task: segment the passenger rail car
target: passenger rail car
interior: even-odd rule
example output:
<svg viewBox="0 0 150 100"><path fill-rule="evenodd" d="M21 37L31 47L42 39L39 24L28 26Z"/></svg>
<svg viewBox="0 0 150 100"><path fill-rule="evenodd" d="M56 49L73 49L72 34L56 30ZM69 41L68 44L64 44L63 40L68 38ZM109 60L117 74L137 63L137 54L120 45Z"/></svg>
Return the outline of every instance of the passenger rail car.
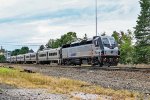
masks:
<svg viewBox="0 0 150 100"><path fill-rule="evenodd" d="M16 60L17 58L16 63L24 63L24 55L17 55L16 58Z"/></svg>
<svg viewBox="0 0 150 100"><path fill-rule="evenodd" d="M36 63L37 60L36 53L28 53L24 55L24 63L30 63L28 64L32 63Z"/></svg>
<svg viewBox="0 0 150 100"><path fill-rule="evenodd" d="M40 63L49 63L47 64L55 63L60 64L61 63L60 52L61 48L55 48L57 49L53 49L41 51L37 53L38 57L37 58L37 62Z"/></svg>
<svg viewBox="0 0 150 100"><path fill-rule="evenodd" d="M63 45L63 46L59 48L46 50L40 51L36 53L28 53L23 55L13 56L7 59L7 62L14 63L39 63L43 64L44 63L48 64L55 63L63 65L76 65L87 64L103 66L103 65L110 66L116 66L118 63L120 54L118 46L114 38L109 36L96 36L91 39L74 42L70 44Z"/></svg>

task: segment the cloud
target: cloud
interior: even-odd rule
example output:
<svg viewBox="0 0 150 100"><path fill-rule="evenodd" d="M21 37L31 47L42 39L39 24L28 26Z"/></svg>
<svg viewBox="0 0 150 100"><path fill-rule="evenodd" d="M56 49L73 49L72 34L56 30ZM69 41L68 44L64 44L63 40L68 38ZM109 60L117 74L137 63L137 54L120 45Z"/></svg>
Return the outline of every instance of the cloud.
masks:
<svg viewBox="0 0 150 100"><path fill-rule="evenodd" d="M19 44L30 43L45 44L50 38L54 38L54 39L58 38L65 33L72 31L77 32L78 37L83 37L86 32L89 37L91 37L95 35L95 2L92 0L57 0L4 0L0 0L0 40L1 44L0 45L4 42L13 41L13 43ZM139 4L137 0L98 0L98 32L101 33L106 32L106 34L111 35L112 32L116 30L116 31L120 31L121 30L125 31L129 29L133 30L133 28L136 24L136 20L140 10ZM17 46L13 47L8 45L5 45L6 49L11 50L18 48ZM33 48L37 49L37 46L36 48L31 46L31 48Z"/></svg>

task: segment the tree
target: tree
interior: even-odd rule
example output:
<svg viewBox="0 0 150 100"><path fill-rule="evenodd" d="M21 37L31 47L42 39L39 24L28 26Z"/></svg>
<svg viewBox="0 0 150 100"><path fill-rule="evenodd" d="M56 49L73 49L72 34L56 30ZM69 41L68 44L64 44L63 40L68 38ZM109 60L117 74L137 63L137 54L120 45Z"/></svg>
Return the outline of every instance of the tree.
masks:
<svg viewBox="0 0 150 100"><path fill-rule="evenodd" d="M41 45L38 50L39 51L41 51L45 49L44 45Z"/></svg>
<svg viewBox="0 0 150 100"><path fill-rule="evenodd" d="M75 32L68 32L68 33L60 37L62 38L60 39L61 45L68 44L75 41L76 39L77 41L77 37Z"/></svg>
<svg viewBox="0 0 150 100"><path fill-rule="evenodd" d="M54 41L54 39L50 39L46 45L45 44L46 48L53 48L54 46L55 39Z"/></svg>
<svg viewBox="0 0 150 100"><path fill-rule="evenodd" d="M15 56L20 54L19 51L20 53L20 49L16 49L12 51L11 56Z"/></svg>
<svg viewBox="0 0 150 100"><path fill-rule="evenodd" d="M77 37L75 32L69 32L66 34L62 35L60 39L55 39L57 40L51 39L50 39L46 45L47 48L57 48L62 46L63 45L68 44L75 41L76 39L77 41Z"/></svg>
<svg viewBox="0 0 150 100"><path fill-rule="evenodd" d="M29 48L27 47L22 47L19 52L19 54L25 54L29 52Z"/></svg>
<svg viewBox="0 0 150 100"><path fill-rule="evenodd" d="M29 52L29 48L27 47L23 47L20 49L16 49L12 51L11 56L15 56L21 54L25 54Z"/></svg>
<svg viewBox="0 0 150 100"><path fill-rule="evenodd" d="M150 58L149 60L150 56L150 0L140 0L141 11L137 21L137 24L135 28L135 32L134 32L136 40L137 40L135 48L135 55L137 59L136 58L136 63L150 63Z"/></svg>
<svg viewBox="0 0 150 100"><path fill-rule="evenodd" d="M128 33L126 33L122 31L120 33L115 31L113 32L112 36L114 37L118 44L120 49L121 54L120 55L120 63L127 64L128 63L132 63L133 61L133 56L132 58L133 53L132 38L133 38L132 33L129 29L127 32Z"/></svg>
<svg viewBox="0 0 150 100"><path fill-rule="evenodd" d="M0 62L5 62L6 59L4 55L0 55Z"/></svg>

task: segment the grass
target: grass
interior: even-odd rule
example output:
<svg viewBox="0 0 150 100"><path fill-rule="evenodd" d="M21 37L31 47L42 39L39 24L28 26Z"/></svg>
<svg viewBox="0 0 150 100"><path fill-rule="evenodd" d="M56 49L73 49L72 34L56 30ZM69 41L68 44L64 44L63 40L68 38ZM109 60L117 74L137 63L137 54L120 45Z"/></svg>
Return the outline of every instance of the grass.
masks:
<svg viewBox="0 0 150 100"><path fill-rule="evenodd" d="M136 93L135 93L124 90L116 90L103 88L99 86L92 85L85 82L74 80L63 78L58 78L49 76L45 76L41 74L37 73L32 73L32 74L21 72L18 69L14 70L6 68L0 68L0 83L6 84L18 87L19 88L33 88L31 89L37 88L48 89L50 93L66 94L70 94L72 92L81 92L94 94L103 95L111 96L116 99L120 99L133 100L140 94Z"/></svg>

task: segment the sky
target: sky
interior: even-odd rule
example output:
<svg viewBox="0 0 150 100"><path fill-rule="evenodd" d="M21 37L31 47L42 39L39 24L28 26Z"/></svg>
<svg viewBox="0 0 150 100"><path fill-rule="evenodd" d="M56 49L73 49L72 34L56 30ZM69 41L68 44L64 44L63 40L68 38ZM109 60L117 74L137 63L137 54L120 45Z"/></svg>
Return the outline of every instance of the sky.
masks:
<svg viewBox="0 0 150 100"><path fill-rule="evenodd" d="M2 45L4 49L9 50L13 50L19 48L23 46L29 46L29 48L34 50L36 52L39 47L38 45L44 44L45 45L48 41L50 39L55 39L59 38L64 34L71 31L72 32L76 32L78 37L83 38L85 33L86 33L88 37L92 37L96 34L95 31L95 0L0 0L0 46ZM101 34L105 32L107 35L111 35L113 31L126 31L129 29L133 31L136 24L136 22L139 12L140 14L140 9L139 0L97 0L98 2L98 33Z"/></svg>

